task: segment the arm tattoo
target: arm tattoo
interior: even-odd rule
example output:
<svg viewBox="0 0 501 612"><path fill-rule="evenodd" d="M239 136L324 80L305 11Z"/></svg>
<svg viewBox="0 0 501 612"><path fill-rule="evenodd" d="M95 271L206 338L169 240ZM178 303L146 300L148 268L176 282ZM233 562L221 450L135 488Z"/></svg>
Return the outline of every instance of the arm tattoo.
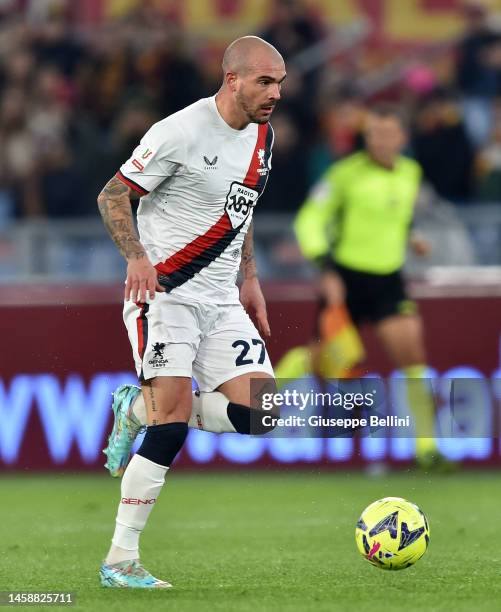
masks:
<svg viewBox="0 0 501 612"><path fill-rule="evenodd" d="M243 242L241 264L240 268L243 275L244 279L251 279L257 277L257 272L254 255L253 242L253 223L251 222Z"/></svg>
<svg viewBox="0 0 501 612"><path fill-rule="evenodd" d="M113 177L106 185L98 196L98 204L101 216L109 233L122 255L127 259L140 259L145 257L145 251L136 233L134 225L130 200L134 195L130 188L117 178Z"/></svg>

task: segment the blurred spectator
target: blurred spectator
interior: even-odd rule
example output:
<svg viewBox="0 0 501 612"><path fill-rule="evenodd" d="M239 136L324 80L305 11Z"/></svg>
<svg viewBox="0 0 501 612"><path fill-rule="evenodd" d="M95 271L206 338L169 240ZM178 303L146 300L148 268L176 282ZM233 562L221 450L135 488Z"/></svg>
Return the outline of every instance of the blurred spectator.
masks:
<svg viewBox="0 0 501 612"><path fill-rule="evenodd" d="M133 53L128 46L123 28L111 28L106 24L92 42L92 48L90 56L83 66L79 77L79 103L82 109L96 121L100 129L104 131L109 129L120 107L133 73L132 64Z"/></svg>
<svg viewBox="0 0 501 612"><path fill-rule="evenodd" d="M112 138L113 151L115 170L129 158L132 151L138 144L140 140L153 123L159 120L161 117L154 113L151 107L146 104L138 102L132 102L125 107L118 117L113 127Z"/></svg>
<svg viewBox="0 0 501 612"><path fill-rule="evenodd" d="M19 47L7 56L9 57L3 57L1 77L0 77L3 87L13 87L27 89L29 86L35 72L35 68L36 62L34 54L26 47Z"/></svg>
<svg viewBox="0 0 501 612"><path fill-rule="evenodd" d="M416 99L429 94L438 87L437 76L434 70L428 65L420 63L417 63L412 65L409 69L405 71L404 76L403 83L406 88L408 94L412 96Z"/></svg>
<svg viewBox="0 0 501 612"><path fill-rule="evenodd" d="M33 138L28 128L27 121L27 100L23 90L15 88L10 88L4 91L0 106L0 140L3 144L0 148L0 179L1 207L0 216L5 217L13 216L17 212L27 215L41 214L40 201L37 192L37 185L35 176L36 166L36 158Z"/></svg>
<svg viewBox="0 0 501 612"><path fill-rule="evenodd" d="M177 33L165 39L160 47L149 54L138 58L137 68L144 85L151 84L154 89L157 84L159 95L159 109L162 115L165 116L175 112L212 92L207 92L204 88L204 84L200 70L197 64L187 51L183 38Z"/></svg>
<svg viewBox="0 0 501 612"><path fill-rule="evenodd" d="M144 3L125 20L124 25L131 30L132 35L129 46L133 53L128 87L124 93L126 98L137 97L145 97L152 102L163 116L170 115L205 95L200 70L187 44L186 35L179 25L171 21L167 21L161 13L148 3ZM138 32L140 37L138 42Z"/></svg>
<svg viewBox="0 0 501 612"><path fill-rule="evenodd" d="M50 152L55 143L65 139L68 122L71 115L72 91L71 86L57 69L49 66L43 66L39 70L35 80L30 101L29 126L37 144L37 148L42 155Z"/></svg>
<svg viewBox="0 0 501 612"><path fill-rule="evenodd" d="M0 219L18 216L73 216L95 214L95 193L130 153L143 133L155 121L205 96L214 94L220 83L221 51L227 41L190 38L183 25L179 3L133 2L121 18L101 21L86 30L78 20L78 3L67 0L25 0L2 3L0 37ZM352 65L382 67L371 59L374 50L369 43L338 57L335 64L327 63L324 71L300 69L293 59L325 38L329 28L313 3L302 0L273 0L260 34L280 50L288 62L282 102L272 122L276 133L272 174L259 211L293 211L307 188L332 162L354 152L362 145L361 133L367 105L353 85ZM415 118L414 150L428 178L443 197L462 202L477 190L472 180L473 153L455 100L429 92L449 77L424 61L416 61L405 71L397 92ZM476 143L487 142L479 156L481 198L495 197L499 140L499 118L490 141L486 141L491 99L501 91L501 36L488 26L488 12L468 3L466 31L459 47L456 80L465 101L467 129L474 130Z"/></svg>
<svg viewBox="0 0 501 612"><path fill-rule="evenodd" d="M40 63L57 67L66 77L74 77L85 55L85 48L78 41L74 33L70 31L67 21L67 17L62 13L56 13L50 17L48 21L42 24L35 31L33 46L33 50L37 58Z"/></svg>
<svg viewBox="0 0 501 612"><path fill-rule="evenodd" d="M501 202L501 101L498 100L493 109L493 124L489 142L478 154L477 162L478 176L479 174L477 193L478 199L489 202Z"/></svg>
<svg viewBox="0 0 501 612"><path fill-rule="evenodd" d="M302 0L273 0L270 17L268 24L260 35L278 49L286 61L320 40L324 34L324 30L318 17Z"/></svg>
<svg viewBox="0 0 501 612"><path fill-rule="evenodd" d="M466 22L466 28L463 38L458 47L458 56L456 82L464 98L464 106L466 126L470 137L477 146L483 145L488 137L490 123L491 99L501 92L501 34L490 27L487 8L481 3L471 1L465 4L464 11Z"/></svg>
<svg viewBox="0 0 501 612"><path fill-rule="evenodd" d="M124 104L139 100L154 107L161 116L166 116L186 106L207 94L202 73L196 61L187 50L184 34L161 17L152 23L150 14L141 11L126 18L105 37L97 37L91 58L85 65L80 81L83 106L96 117L104 129L110 128Z"/></svg>
<svg viewBox="0 0 501 612"><path fill-rule="evenodd" d="M329 95L320 106L319 121L322 138L313 148L310 155L309 172L310 184L314 184L332 163L362 148L363 144L362 134L366 110L364 102L353 88L345 86L336 93Z"/></svg>
<svg viewBox="0 0 501 612"><path fill-rule="evenodd" d="M287 79L284 90L284 97L287 101L288 111L295 123L296 129L301 132L303 143L309 148L312 143L309 137L313 134L316 123L315 110L315 101L317 96L319 73L318 69L308 70L300 72L294 64L294 57L317 43L325 36L326 30L320 16L313 9L311 5L302 0L273 0L268 22L259 35L277 48L284 58L287 66Z"/></svg>
<svg viewBox="0 0 501 612"><path fill-rule="evenodd" d="M80 216L85 214L86 198L85 181L75 161L75 148L70 138L70 130L73 117L71 112L74 94L71 84L60 69L55 66L48 65L40 67L33 86L27 123L36 157L36 168L35 175L39 177L38 194L40 198L38 213L50 217L63 217Z"/></svg>
<svg viewBox="0 0 501 612"><path fill-rule="evenodd" d="M41 174L40 193L43 204L43 214L49 217L77 217L86 216L94 212L95 206L90 207L91 202L86 189L86 180L75 163L74 155L65 140L58 140L50 152L45 156Z"/></svg>
<svg viewBox="0 0 501 612"><path fill-rule="evenodd" d="M430 182L440 196L456 203L464 203L472 196L473 183L474 150L468 138L458 105L451 93L443 89L438 89L423 99L417 113L413 145L415 156L423 169L425 178Z"/></svg>
<svg viewBox="0 0 501 612"><path fill-rule="evenodd" d="M273 149L272 169L266 189L260 199L259 204L256 210L257 214L273 212L290 213L295 212L304 199L308 188L306 172L305 155L301 134L295 125L290 115L280 107L273 116L273 125L275 136L275 141Z"/></svg>

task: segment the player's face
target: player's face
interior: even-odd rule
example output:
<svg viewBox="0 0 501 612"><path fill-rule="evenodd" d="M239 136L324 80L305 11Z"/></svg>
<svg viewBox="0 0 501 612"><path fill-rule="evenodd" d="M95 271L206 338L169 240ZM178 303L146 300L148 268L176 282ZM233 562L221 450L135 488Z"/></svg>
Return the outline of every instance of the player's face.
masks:
<svg viewBox="0 0 501 612"><path fill-rule="evenodd" d="M405 146L407 138L404 128L399 118L390 116L386 117L381 117L373 114L369 114L366 125L365 136L366 148L375 160L385 165L392 164L397 156Z"/></svg>
<svg viewBox="0 0 501 612"><path fill-rule="evenodd" d="M247 118L249 122L261 124L268 122L275 107L281 96L281 87L286 75L283 63L276 63L266 66L254 68L238 78L237 88L235 94L236 101Z"/></svg>

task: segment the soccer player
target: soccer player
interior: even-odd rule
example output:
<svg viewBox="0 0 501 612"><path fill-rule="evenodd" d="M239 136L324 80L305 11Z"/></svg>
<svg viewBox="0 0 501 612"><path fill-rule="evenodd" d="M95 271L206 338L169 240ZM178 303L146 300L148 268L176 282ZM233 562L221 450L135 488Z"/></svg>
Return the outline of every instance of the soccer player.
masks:
<svg viewBox="0 0 501 612"><path fill-rule="evenodd" d="M139 537L161 490L169 467L185 441L189 421L212 432L265 433L257 409L251 408L250 393L251 379L262 379L262 386L273 385L273 371L262 337L271 335L264 300L257 277L253 254L252 211L266 184L271 166L273 131L268 121L280 97L281 85L286 75L283 59L274 47L259 38L248 35L231 43L223 55L223 84L215 96L201 100L151 126L130 158L98 195L99 208L108 231L128 264L123 314L142 391L139 413L146 408L148 426L143 442L125 470L112 545L100 570L101 585L111 587L167 588L171 584L153 577L139 562ZM139 394L133 387L122 388L114 397L115 426L107 450L110 471L118 476L126 463L139 423L132 411ZM135 232L130 199L141 197L137 215L139 238ZM236 279L240 265L244 278L239 294ZM198 380L199 392L192 394L192 374ZM259 331L255 328L246 311L254 311Z"/></svg>
<svg viewBox="0 0 501 612"><path fill-rule="evenodd" d="M441 460L434 437L434 410L433 399L424 379L426 359L421 319L415 303L408 299L401 272L413 216L413 211L421 180L421 169L416 162L400 154L407 141L406 127L398 108L388 105L381 105L372 109L367 118L365 134L365 149L333 164L313 190L299 211L294 224L297 239L304 255L321 268L320 292L327 306L345 304L354 323L368 322L374 326L377 335L396 367L402 370L407 378L407 396L415 417L417 459L425 468ZM410 234L410 244L417 253L423 255L428 252L428 245L421 237Z"/></svg>

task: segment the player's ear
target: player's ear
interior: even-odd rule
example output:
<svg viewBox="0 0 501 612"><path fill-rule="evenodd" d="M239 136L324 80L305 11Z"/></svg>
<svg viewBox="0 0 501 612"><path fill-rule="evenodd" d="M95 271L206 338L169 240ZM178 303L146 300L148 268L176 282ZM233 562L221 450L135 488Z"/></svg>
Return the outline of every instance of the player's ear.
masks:
<svg viewBox="0 0 501 612"><path fill-rule="evenodd" d="M237 87L237 74L233 72L227 72L225 76L226 83L230 91L234 93L236 91Z"/></svg>

